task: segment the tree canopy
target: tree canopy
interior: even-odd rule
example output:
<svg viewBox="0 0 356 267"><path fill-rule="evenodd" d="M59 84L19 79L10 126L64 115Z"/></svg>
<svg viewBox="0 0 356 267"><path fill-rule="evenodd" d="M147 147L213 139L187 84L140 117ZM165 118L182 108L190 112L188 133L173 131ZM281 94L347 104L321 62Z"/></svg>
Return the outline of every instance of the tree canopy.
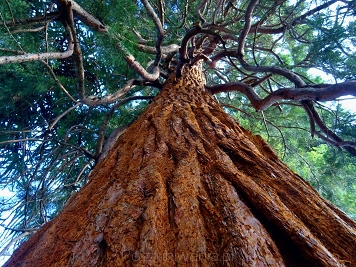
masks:
<svg viewBox="0 0 356 267"><path fill-rule="evenodd" d="M229 114L243 126L266 139L288 165L308 181L325 197L335 203L351 216L356 219L356 203L353 196L356 191L355 170L356 142L355 115L343 108L340 101L330 102L344 96L356 96L355 46L356 42L355 1L235 1L231 0L219 1L125 1L77 1L61 0L51 1L3 0L0 6L1 21L0 32L0 77L1 81L0 104L0 187L13 192L13 197L1 197L2 247L6 250L10 245L33 232L56 215L70 197L86 182L90 172L105 151L111 133L120 126L124 127L134 121L158 93L170 73L174 72L179 76L182 66L202 60L207 82L207 87ZM311 69L318 69L334 77L332 82L312 74Z"/></svg>

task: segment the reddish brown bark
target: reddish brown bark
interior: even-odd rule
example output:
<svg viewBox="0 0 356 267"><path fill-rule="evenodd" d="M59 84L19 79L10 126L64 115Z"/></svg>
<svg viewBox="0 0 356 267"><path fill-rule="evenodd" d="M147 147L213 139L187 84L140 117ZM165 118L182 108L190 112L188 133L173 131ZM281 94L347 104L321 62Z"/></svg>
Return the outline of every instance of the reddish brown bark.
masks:
<svg viewBox="0 0 356 267"><path fill-rule="evenodd" d="M197 66L189 70L184 68L182 77L177 79L172 75L167 81L161 93L140 117L118 140L115 147L96 167L90 177L90 182L73 197L58 216L41 229L16 251L6 266L207 266L356 266L356 224L330 203L320 197L311 186L285 166L261 138L240 127L235 120L225 113L216 101L205 91L203 78Z"/></svg>

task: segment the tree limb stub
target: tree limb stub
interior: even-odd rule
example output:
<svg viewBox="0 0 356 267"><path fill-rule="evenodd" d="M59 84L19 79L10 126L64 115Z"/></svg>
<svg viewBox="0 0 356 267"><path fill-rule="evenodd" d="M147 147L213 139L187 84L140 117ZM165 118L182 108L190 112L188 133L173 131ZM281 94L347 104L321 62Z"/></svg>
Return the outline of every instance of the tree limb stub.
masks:
<svg viewBox="0 0 356 267"><path fill-rule="evenodd" d="M82 22L91 28L104 33L108 31L108 27L106 26L101 22L93 16L73 0L55 0L54 2L60 6L66 6L71 5L73 10L74 16L81 20Z"/></svg>

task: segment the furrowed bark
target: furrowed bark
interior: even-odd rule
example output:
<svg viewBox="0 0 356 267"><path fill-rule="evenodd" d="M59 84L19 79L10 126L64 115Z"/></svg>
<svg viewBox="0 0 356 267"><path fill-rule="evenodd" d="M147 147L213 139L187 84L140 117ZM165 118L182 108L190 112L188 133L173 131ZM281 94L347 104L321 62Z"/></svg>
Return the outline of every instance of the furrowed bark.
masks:
<svg viewBox="0 0 356 267"><path fill-rule="evenodd" d="M259 137L240 127L236 121L224 112L211 95L206 92L204 78L199 67L195 66L190 69L183 66L181 78L170 76L159 94L143 114L120 137L114 147L92 172L90 180L68 203L60 214L36 233L32 238L17 250L6 266L210 266L356 266L356 224L323 198L305 181L286 167L268 145Z"/></svg>

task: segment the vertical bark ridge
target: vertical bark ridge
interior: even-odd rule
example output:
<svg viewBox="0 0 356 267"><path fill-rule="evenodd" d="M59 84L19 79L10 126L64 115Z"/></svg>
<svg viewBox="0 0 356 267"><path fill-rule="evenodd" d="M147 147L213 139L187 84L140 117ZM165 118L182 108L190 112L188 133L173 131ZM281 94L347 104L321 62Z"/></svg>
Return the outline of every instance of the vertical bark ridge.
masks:
<svg viewBox="0 0 356 267"><path fill-rule="evenodd" d="M92 172L89 183L75 195L57 217L38 232L15 253L6 266L227 266L356 266L356 224L331 204L320 197L310 185L286 167L261 137L255 136L238 125L234 119L227 115L213 98L205 92L203 75L198 65L192 68L183 68L181 78L170 77L160 94L140 117L119 139L114 147Z"/></svg>

